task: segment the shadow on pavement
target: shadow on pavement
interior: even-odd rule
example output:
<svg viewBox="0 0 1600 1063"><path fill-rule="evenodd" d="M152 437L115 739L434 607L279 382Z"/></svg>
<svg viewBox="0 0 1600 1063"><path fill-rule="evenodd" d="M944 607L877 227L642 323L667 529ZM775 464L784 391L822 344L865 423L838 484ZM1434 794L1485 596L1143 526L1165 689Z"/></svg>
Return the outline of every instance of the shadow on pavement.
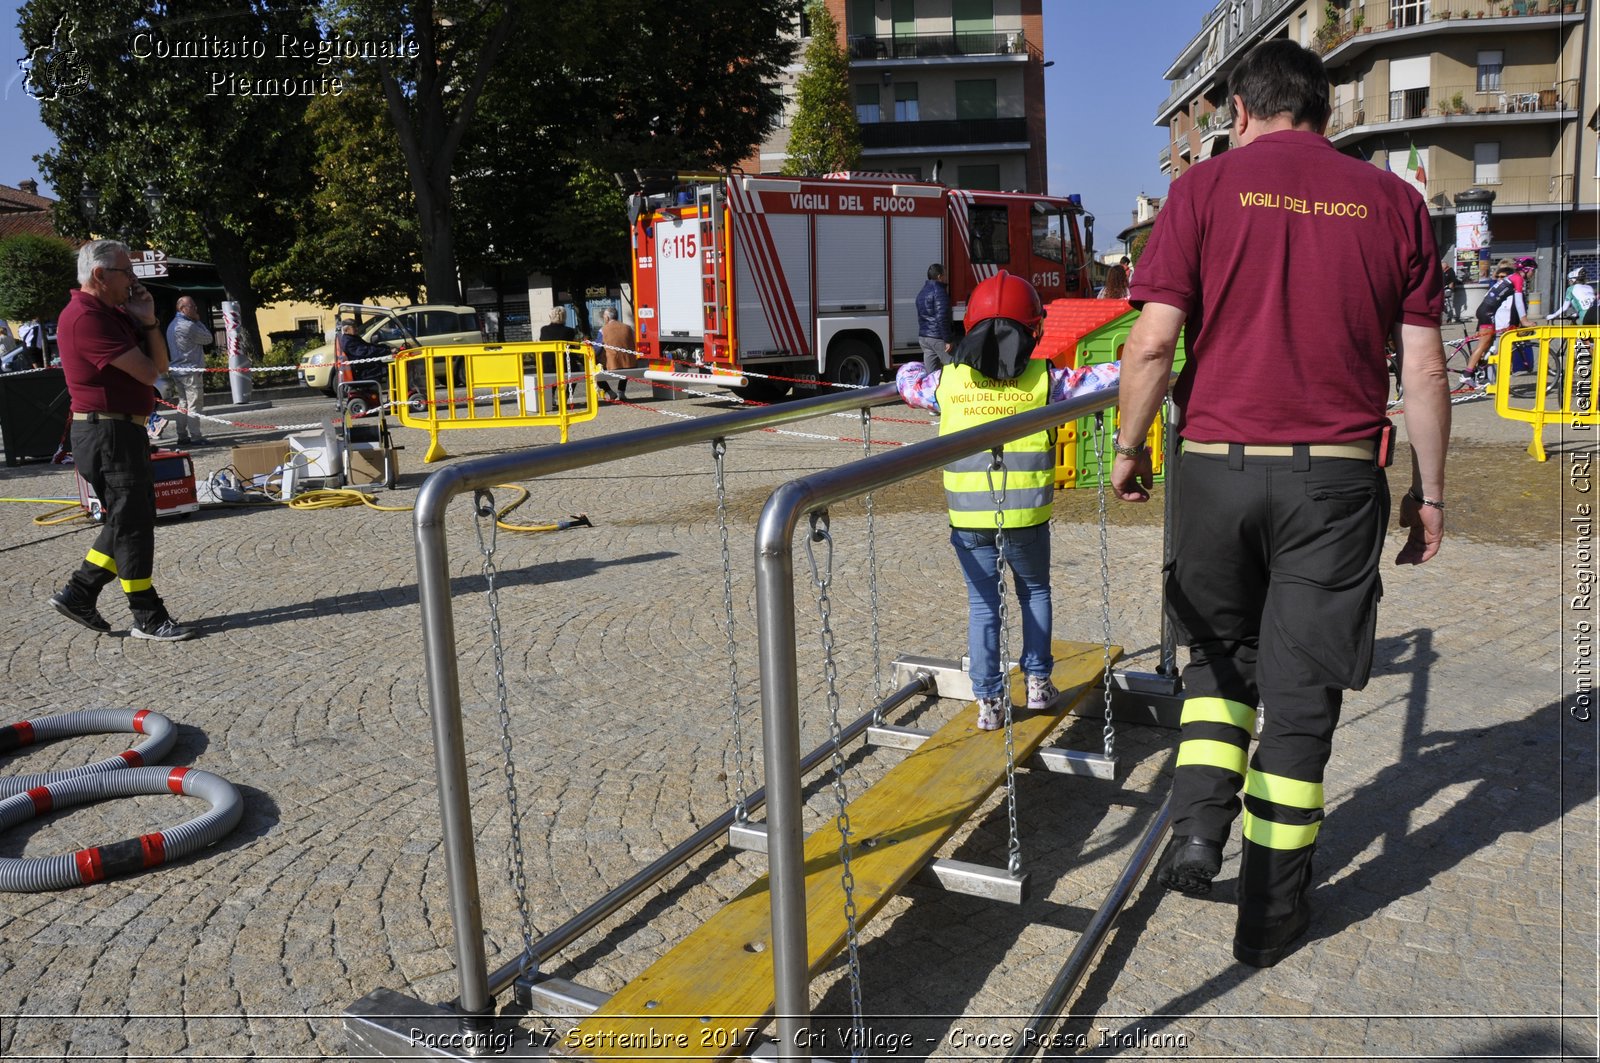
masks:
<svg viewBox="0 0 1600 1063"><path fill-rule="evenodd" d="M277 607L216 615L194 622L203 634L214 634L231 627L255 627L325 616L331 613L356 614L415 606L419 599L416 583L317 598ZM588 577L618 566L646 564L679 556L673 551L656 551L609 560L575 559L541 563L521 568L500 568L496 578L496 588L548 585ZM482 575L472 575L451 580L451 598L487 591L487 583Z"/></svg>

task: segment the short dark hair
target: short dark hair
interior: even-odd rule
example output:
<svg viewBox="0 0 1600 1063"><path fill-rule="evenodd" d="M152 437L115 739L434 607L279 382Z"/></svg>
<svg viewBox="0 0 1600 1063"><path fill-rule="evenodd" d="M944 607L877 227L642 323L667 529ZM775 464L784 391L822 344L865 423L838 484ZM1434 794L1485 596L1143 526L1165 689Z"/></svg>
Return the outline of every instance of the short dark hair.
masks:
<svg viewBox="0 0 1600 1063"><path fill-rule="evenodd" d="M936 280L944 275L944 268L941 263L935 262L928 267L927 274L927 279L932 280Z"/></svg>
<svg viewBox="0 0 1600 1063"><path fill-rule="evenodd" d="M1230 77L1228 93L1240 97L1249 116L1266 120L1287 112L1294 125L1311 125L1321 129L1331 114L1328 78L1321 59L1313 52L1288 39L1280 38L1264 42L1251 50Z"/></svg>

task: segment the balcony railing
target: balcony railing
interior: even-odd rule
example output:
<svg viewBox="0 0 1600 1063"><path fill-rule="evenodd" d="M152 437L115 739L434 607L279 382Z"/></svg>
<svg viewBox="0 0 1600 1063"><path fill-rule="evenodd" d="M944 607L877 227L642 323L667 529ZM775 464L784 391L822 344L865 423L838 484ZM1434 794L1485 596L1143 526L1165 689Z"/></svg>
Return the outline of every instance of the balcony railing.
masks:
<svg viewBox="0 0 1600 1063"><path fill-rule="evenodd" d="M1022 30L1005 31L898 34L885 37L860 35L847 37L848 54L852 60L923 59L942 57L1024 55L1028 49Z"/></svg>
<svg viewBox="0 0 1600 1063"><path fill-rule="evenodd" d="M1334 109L1329 121L1329 134L1334 136L1350 128L1378 126L1402 121L1487 115L1512 115L1545 112L1563 112L1575 107L1578 97L1578 80L1569 79L1561 82L1505 84L1495 89L1479 91L1476 84L1434 86L1397 92L1394 100L1370 97L1361 103L1346 103Z"/></svg>
<svg viewBox="0 0 1600 1063"><path fill-rule="evenodd" d="M1432 0L1424 4L1405 2L1388 3L1383 0L1369 0L1346 7L1338 20L1325 24L1314 33L1313 45L1319 52L1328 53L1357 34L1423 25L1437 26L1441 22L1536 16L1574 16L1586 14L1589 0Z"/></svg>
<svg viewBox="0 0 1600 1063"><path fill-rule="evenodd" d="M1513 207L1548 207L1571 203L1573 187L1570 173L1538 176L1504 177L1497 181L1480 181L1468 179L1430 179L1426 185L1426 197L1430 202L1442 195L1445 203L1453 203L1455 196L1469 188L1487 188L1497 193L1492 209L1498 211Z"/></svg>
<svg viewBox="0 0 1600 1063"><path fill-rule="evenodd" d="M1027 142L1026 117L1011 118L867 123L860 125L862 149L898 149L947 145L976 145Z"/></svg>

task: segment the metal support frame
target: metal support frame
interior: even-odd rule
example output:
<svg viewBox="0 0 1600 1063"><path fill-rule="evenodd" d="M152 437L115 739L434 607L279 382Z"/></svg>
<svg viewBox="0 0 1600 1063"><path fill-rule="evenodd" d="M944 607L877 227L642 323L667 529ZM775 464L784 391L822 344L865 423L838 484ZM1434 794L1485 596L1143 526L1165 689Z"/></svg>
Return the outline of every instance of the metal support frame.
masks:
<svg viewBox="0 0 1600 1063"><path fill-rule="evenodd" d="M1113 716L1120 722L1177 729L1182 705L1177 675L1116 670L1112 672L1113 686ZM965 661L913 655L896 658L893 664L895 681L899 682L902 676L924 671L932 675L939 697L967 701L974 699ZM1102 705L1098 699L1090 698L1079 703L1071 713L1100 719ZM892 735L874 727L868 734L868 741L886 745L897 744Z"/></svg>
<svg viewBox="0 0 1600 1063"><path fill-rule="evenodd" d="M958 860L938 858L923 866L915 877L925 884L943 888L949 891L1019 905L1028 899L1028 874L1013 878L1006 869ZM735 847L747 851L766 853L767 849L767 832L765 824L751 822L730 827L729 842Z"/></svg>
<svg viewBox="0 0 1600 1063"><path fill-rule="evenodd" d="M1022 762L1024 766L1054 773L1115 780L1114 763L1106 760L1103 755L1077 750L1067 750L1054 747L1042 747L1027 761ZM915 750L934 733L930 730L899 726L884 725L868 728L866 740L868 744L904 750Z"/></svg>
<svg viewBox="0 0 1600 1063"><path fill-rule="evenodd" d="M951 462L1115 405L1120 393L1114 388L1066 400L792 481L780 486L769 498L758 521L755 547L758 634L766 780L768 791L768 846L777 1041L784 1058L810 1059L805 1030L810 1020L803 854L802 791L798 769L799 714L793 549L794 532L802 516L910 477L942 468Z"/></svg>

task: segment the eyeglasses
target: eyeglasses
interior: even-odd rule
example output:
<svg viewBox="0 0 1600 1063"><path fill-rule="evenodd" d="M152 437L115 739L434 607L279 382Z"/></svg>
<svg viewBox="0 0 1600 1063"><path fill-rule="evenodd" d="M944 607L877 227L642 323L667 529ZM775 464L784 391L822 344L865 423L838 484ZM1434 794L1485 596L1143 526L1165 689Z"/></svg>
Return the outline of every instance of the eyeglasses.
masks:
<svg viewBox="0 0 1600 1063"><path fill-rule="evenodd" d="M132 268L114 267L105 266L101 268L111 271L124 273L129 276L136 279L138 275Z"/></svg>

